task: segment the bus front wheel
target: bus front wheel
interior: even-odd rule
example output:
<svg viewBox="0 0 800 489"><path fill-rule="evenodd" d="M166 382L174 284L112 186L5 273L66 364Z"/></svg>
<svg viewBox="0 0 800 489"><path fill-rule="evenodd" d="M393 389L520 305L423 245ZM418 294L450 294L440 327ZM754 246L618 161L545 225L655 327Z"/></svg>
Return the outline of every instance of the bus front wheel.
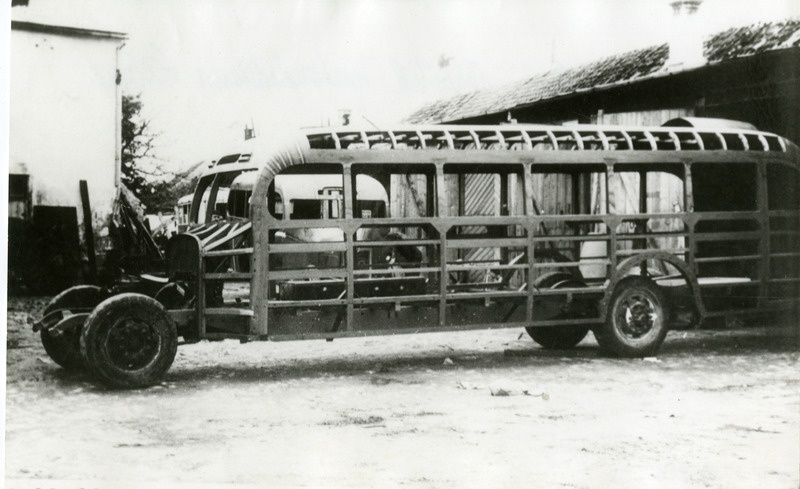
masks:
<svg viewBox="0 0 800 489"><path fill-rule="evenodd" d="M162 305L152 298L139 294L126 293L112 297L99 304L86 321L80 337L81 352L86 366L98 380L114 388L142 388L158 383L174 361L177 349L177 335L176 326Z"/></svg>
<svg viewBox="0 0 800 489"><path fill-rule="evenodd" d="M663 342L667 332L669 309L665 293L654 283L643 276L631 276L622 280L615 289L608 305L606 321L595 333L596 338L601 347L608 352L621 357L642 357L655 355Z"/></svg>

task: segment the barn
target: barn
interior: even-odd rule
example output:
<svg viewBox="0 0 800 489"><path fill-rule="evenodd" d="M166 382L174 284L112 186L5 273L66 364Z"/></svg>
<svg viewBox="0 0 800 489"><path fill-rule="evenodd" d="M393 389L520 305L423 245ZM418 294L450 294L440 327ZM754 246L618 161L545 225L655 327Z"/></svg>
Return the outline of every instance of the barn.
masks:
<svg viewBox="0 0 800 489"><path fill-rule="evenodd" d="M655 126L680 117L687 123L694 117L721 118L742 121L800 142L800 20L795 19L733 28L715 34L705 39L682 27L670 42L609 57L569 69L545 72L492 89L472 91L423 105L406 119L409 124L504 124L511 123L643 125ZM463 197L456 208L449 210L450 215L500 215L504 212L496 175L471 175L462 182L454 182L447 191ZM538 212L550 215L578 213L566 180L570 175L553 175L533 180L533 197ZM663 174L648 181L647 206L649 212L668 213L683 209L683 182L672 175ZM640 184L637 174L619 174L620 188L608 196L608 207L623 213L640 213ZM673 1L677 14L686 22L700 3L695 0ZM604 183L594 176L584 191L592 194L592 207L599 205ZM392 200L404 201L408 192L401 188ZM491 259L492 255L471 257Z"/></svg>
<svg viewBox="0 0 800 489"><path fill-rule="evenodd" d="M559 71L545 72L492 89L472 91L425 104L405 119L410 123L495 124L513 121L521 123L659 125L672 118L692 116L733 119L748 122L763 130L775 132L796 142L800 142L800 19L763 23L729 29L711 36L702 42L702 59L683 61L674 54L680 48L673 43L666 43L612 56L581 66Z"/></svg>

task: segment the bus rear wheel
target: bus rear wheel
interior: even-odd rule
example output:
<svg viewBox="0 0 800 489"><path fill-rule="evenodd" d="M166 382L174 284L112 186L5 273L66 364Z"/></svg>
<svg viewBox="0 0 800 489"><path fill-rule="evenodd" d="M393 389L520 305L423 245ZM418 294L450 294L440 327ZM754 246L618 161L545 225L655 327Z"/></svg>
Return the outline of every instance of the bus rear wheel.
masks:
<svg viewBox="0 0 800 489"><path fill-rule="evenodd" d="M601 347L608 352L621 357L642 357L655 355L663 342L667 332L668 316L670 311L665 294L654 282L642 276L633 276L623 279L615 288L608 306L606 321L595 333L596 338Z"/></svg>
<svg viewBox="0 0 800 489"><path fill-rule="evenodd" d="M86 321L80 340L81 351L86 366L97 379L111 387L118 388L143 388L159 382L174 361L177 349L177 335L176 326L162 305L152 298L139 294L122 294L110 298L98 305Z"/></svg>
<svg viewBox="0 0 800 489"><path fill-rule="evenodd" d="M546 349L569 349L574 347L584 339L590 328L584 325L567 325L565 326L539 327L527 327L526 331L535 342ZM587 285L565 273L555 272L541 276L534 286L538 289L581 288ZM577 319L581 314L577 311L571 311L572 303L560 304L561 312L548 319ZM553 301L562 299L553 297Z"/></svg>

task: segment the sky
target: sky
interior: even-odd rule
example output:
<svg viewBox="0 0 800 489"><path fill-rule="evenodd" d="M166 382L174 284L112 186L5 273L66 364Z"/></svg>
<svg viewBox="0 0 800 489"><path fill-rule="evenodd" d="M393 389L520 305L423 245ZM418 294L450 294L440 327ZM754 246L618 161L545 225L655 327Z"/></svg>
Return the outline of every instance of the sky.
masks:
<svg viewBox="0 0 800 489"><path fill-rule="evenodd" d="M157 135L155 153L165 169L177 171L203 160L217 159L225 147L242 140L245 125L254 125L259 138L269 138L289 128L338 124L341 110L350 110L354 124L383 126L398 122L427 102L471 90L504 84L552 69L573 66L624 51L667 42L674 29L668 0L167 0L30 0L30 6L12 8L11 19L121 32L129 35L121 54L122 90L128 94L141 94L144 115ZM793 0L705 0L697 14L706 34L758 21L800 17L800 2Z"/></svg>

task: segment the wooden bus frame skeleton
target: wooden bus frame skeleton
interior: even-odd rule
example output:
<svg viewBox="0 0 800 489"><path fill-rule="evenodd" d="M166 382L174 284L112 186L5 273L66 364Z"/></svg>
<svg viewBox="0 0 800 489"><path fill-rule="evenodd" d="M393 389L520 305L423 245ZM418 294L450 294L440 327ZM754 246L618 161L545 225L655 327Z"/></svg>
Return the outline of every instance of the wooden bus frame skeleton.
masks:
<svg viewBox="0 0 800 489"><path fill-rule="evenodd" d="M268 154L255 150L232 157L229 171L219 167L211 173L259 171L249 199L249 217L211 218L210 203L206 221L171 239L167 253L169 275L155 298L85 286L69 289L54 299L37 325L48 353L62 366L88 368L102 381L116 387L141 387L159 381L173 361L179 337L188 343L204 340L297 340L459 330L522 327L547 348L571 348L592 330L604 351L623 356L655 355L669 328L697 326L707 316L776 311L797 312L800 289L800 207L798 203L800 153L794 144L776 135L742 127L639 127L503 125L405 127L394 130L313 129ZM289 219L290 202L276 202L275 179L284 174L341 176L341 188L317 190L321 205L338 205L336 213ZM418 207L404 215L389 215L390 201L367 208L355 183L366 176L387 186L394 196L399 186ZM568 186L571 213L544 213L534 184L550 178ZM653 171L678 183L679 203L670 211L649 212ZM626 179L637 182L635 212L618 213L615 198ZM216 188L194 194L193 221L202 198L213 204ZM466 201L490 203L490 211L464 212ZM318 240L291 238L301 236L329 235ZM652 225L668 222L670 229Z"/></svg>

